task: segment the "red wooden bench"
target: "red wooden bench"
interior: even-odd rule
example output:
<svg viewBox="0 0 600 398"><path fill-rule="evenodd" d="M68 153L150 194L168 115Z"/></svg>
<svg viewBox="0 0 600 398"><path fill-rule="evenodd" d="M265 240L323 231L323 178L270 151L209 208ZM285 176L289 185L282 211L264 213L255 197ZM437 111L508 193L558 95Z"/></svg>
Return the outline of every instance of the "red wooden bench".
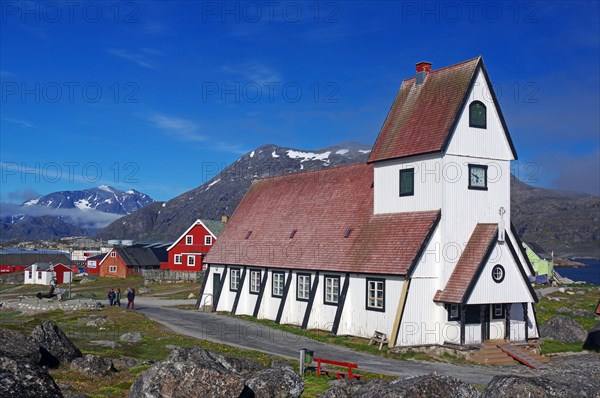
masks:
<svg viewBox="0 0 600 398"><path fill-rule="evenodd" d="M350 379L361 379L362 375L352 373L352 369L357 369L358 365L354 363L330 360L322 358L316 358L316 357L312 359L317 363L317 375L319 379L322 373L328 373L335 374L338 379L346 377ZM322 367L322 364L335 365L333 366L345 367L348 369L346 373L342 371L338 371Z"/></svg>

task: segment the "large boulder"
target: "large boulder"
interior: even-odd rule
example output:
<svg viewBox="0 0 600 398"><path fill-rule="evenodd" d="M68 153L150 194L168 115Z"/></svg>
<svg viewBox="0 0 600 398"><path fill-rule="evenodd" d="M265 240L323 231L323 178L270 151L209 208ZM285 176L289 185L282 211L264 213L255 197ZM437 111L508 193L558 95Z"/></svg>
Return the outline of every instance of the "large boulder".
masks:
<svg viewBox="0 0 600 398"><path fill-rule="evenodd" d="M242 375L228 369L216 359L214 355L209 352L198 347L174 349L166 360L151 367L135 380L129 392L129 398L156 398L168 396L173 397L239 397L244 390L245 384Z"/></svg>
<svg viewBox="0 0 600 398"><path fill-rule="evenodd" d="M113 364L112 360L97 355L89 354L84 357L75 359L71 362L70 369L86 375L99 376L107 376L116 370Z"/></svg>
<svg viewBox="0 0 600 398"><path fill-rule="evenodd" d="M538 376L534 377L512 376L495 376L488 385L485 392L481 398L564 398L568 398L573 397L576 390L571 389L566 385L552 379Z"/></svg>
<svg viewBox="0 0 600 398"><path fill-rule="evenodd" d="M137 359L129 357L122 357L113 360L113 365L119 370L130 369L139 366L143 363Z"/></svg>
<svg viewBox="0 0 600 398"><path fill-rule="evenodd" d="M69 362L76 358L82 357L81 351L77 348L57 325L50 321L45 321L34 329L31 334L32 341L39 346L42 354L41 364L50 367L56 367L61 363Z"/></svg>
<svg viewBox="0 0 600 398"><path fill-rule="evenodd" d="M290 367L278 367L274 368L265 369L256 373L246 381L246 385L249 391L246 391L249 397L280 398L299 398L302 394L304 390L304 384L302 378Z"/></svg>
<svg viewBox="0 0 600 398"><path fill-rule="evenodd" d="M583 348L587 350L591 350L600 351L600 323L599 323L590 330L584 343Z"/></svg>
<svg viewBox="0 0 600 398"><path fill-rule="evenodd" d="M137 343L141 341L142 339L142 335L138 332L129 332L120 336L119 340L124 343Z"/></svg>
<svg viewBox="0 0 600 398"><path fill-rule="evenodd" d="M561 307L557 309L557 313L568 314L575 316L587 318L593 318L595 315L593 311L584 309L574 309L563 307Z"/></svg>
<svg viewBox="0 0 600 398"><path fill-rule="evenodd" d="M41 397L48 398L62 398L63 396L59 388L53 379L46 370L26 359L22 360L5 356L0 354L0 397L21 398L37 398Z"/></svg>
<svg viewBox="0 0 600 398"><path fill-rule="evenodd" d="M0 328L0 355L6 356L11 358L23 360L24 359L32 363L37 364L41 363L41 355L39 346L32 341L29 337L7 329Z"/></svg>
<svg viewBox="0 0 600 398"><path fill-rule="evenodd" d="M425 375L402 379L398 379L391 381L380 379L370 381L362 383L350 382L352 383L338 383L322 396L328 398L407 398L411 397L424 398L475 398L479 397L478 391L468 384L458 379L447 376Z"/></svg>
<svg viewBox="0 0 600 398"><path fill-rule="evenodd" d="M353 393L363 384L356 379L342 379L338 380L330 381L331 388L328 389L324 394L319 397L324 398L351 398ZM386 385L390 382L384 381L385 385Z"/></svg>
<svg viewBox="0 0 600 398"><path fill-rule="evenodd" d="M587 338L587 333L581 325L573 319L567 316L561 315L551 318L540 326L540 333L542 338L544 338L567 342L582 342Z"/></svg>

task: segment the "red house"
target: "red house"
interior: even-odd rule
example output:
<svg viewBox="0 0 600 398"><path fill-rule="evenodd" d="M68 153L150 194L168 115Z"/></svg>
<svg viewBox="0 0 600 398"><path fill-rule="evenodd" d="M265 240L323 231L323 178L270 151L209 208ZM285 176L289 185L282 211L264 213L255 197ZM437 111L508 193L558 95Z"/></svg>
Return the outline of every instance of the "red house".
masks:
<svg viewBox="0 0 600 398"><path fill-rule="evenodd" d="M142 275L142 269L158 269L161 263L160 259L161 255L158 250L138 245L132 246L119 246L114 248L108 253L105 256L99 264L99 273L100 277L105 277L124 278Z"/></svg>
<svg viewBox="0 0 600 398"><path fill-rule="evenodd" d="M104 253L89 257L86 260L85 272L89 274L99 274L100 272L100 264L104 258L105 257L106 257L108 253Z"/></svg>
<svg viewBox="0 0 600 398"><path fill-rule="evenodd" d="M167 249L168 253L168 261L165 263L161 263L161 269L168 269L174 271L203 271L202 262L204 257L208 252L223 229L225 224L224 222L213 220L202 220L198 219Z"/></svg>

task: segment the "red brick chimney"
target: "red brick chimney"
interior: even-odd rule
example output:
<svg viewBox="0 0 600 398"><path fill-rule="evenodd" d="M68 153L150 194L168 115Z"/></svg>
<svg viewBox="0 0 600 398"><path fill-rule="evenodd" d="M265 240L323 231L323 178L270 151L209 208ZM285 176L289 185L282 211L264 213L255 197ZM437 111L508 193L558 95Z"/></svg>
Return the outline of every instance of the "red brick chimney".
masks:
<svg viewBox="0 0 600 398"><path fill-rule="evenodd" d="M416 64L416 84L418 85L422 84L425 80L426 76L431 72L431 65L433 65L429 62L424 62L424 61Z"/></svg>
<svg viewBox="0 0 600 398"><path fill-rule="evenodd" d="M429 73L431 71L431 67L432 63L423 61L422 62L418 62L416 65L416 71L417 73L421 72L425 72Z"/></svg>

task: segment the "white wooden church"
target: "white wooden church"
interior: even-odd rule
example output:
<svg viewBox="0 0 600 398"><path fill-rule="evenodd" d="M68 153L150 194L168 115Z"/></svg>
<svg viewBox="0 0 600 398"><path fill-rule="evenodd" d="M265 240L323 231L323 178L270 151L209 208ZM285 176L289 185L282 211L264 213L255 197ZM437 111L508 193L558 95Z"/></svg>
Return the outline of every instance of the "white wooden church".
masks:
<svg viewBox="0 0 600 398"><path fill-rule="evenodd" d="M200 296L202 303L211 303L214 310L265 318L281 323L330 331L334 334L371 337L375 330L387 334L391 346L446 345L471 345L489 339L526 340L539 337L534 304L538 300L527 278L534 273L511 222L510 183L510 161L518 158L481 56L449 67L431 71L431 63L417 63L415 76L404 80L378 136L367 163L255 180L205 260L208 271Z"/></svg>

